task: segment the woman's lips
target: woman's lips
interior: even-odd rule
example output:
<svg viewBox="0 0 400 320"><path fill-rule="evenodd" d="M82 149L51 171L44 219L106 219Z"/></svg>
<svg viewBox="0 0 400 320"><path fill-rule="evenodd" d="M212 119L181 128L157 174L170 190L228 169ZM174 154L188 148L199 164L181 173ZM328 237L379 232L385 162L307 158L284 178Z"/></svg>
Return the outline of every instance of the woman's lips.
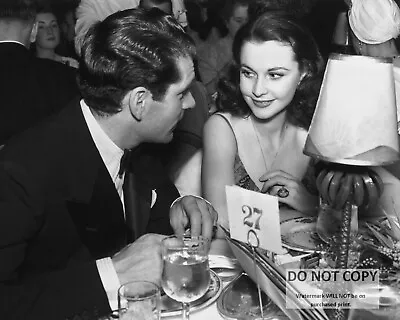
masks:
<svg viewBox="0 0 400 320"><path fill-rule="evenodd" d="M261 108L267 107L271 105L274 101L275 100L258 100L252 99L254 105Z"/></svg>

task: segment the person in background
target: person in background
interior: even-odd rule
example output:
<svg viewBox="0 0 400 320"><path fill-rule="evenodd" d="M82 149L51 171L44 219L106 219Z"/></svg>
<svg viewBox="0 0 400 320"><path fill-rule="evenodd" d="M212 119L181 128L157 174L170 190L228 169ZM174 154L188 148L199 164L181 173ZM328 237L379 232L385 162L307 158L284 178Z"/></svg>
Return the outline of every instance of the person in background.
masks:
<svg viewBox="0 0 400 320"><path fill-rule="evenodd" d="M393 67L395 82L396 93L397 113L398 121L400 121L400 55L396 45L395 40L400 34L400 9L394 0L382 0L378 1L364 0L353 0L349 12L349 23L352 34L352 42L355 52L360 55L393 59ZM398 122L398 129L400 134L400 122Z"/></svg>
<svg viewBox="0 0 400 320"><path fill-rule="evenodd" d="M59 11L60 21L61 41L58 47L58 53L64 56L71 57L78 61L79 59L75 50L74 42L75 36L76 13L75 12L77 5L70 4L72 5L68 5L60 6Z"/></svg>
<svg viewBox="0 0 400 320"><path fill-rule="evenodd" d="M120 10L135 8L139 6L140 0L81 0L76 10L76 19L77 17L75 28L75 49L79 57L82 43L88 29L96 22L104 20L107 16ZM172 9L174 17L177 19L181 26L185 28L187 26L186 11L183 0L171 0L172 4ZM157 0L152 2L156 4Z"/></svg>
<svg viewBox="0 0 400 320"><path fill-rule="evenodd" d="M210 240L217 215L212 206L203 199L190 196L181 197L168 177L158 159L151 155L151 144L168 143L174 135L173 130L186 109L193 108L194 100L188 89L194 78L193 57L196 51L193 42L173 17L158 10L133 9L116 12L90 28L83 44L78 79L82 99L74 101L60 113L28 131L5 146L0 153L0 306L0 314L7 319L97 319L116 309L116 292L120 284L135 280L147 280L159 283L163 266L160 251L160 243L165 234L175 233L181 235L189 228L192 235L202 235Z"/></svg>
<svg viewBox="0 0 400 320"><path fill-rule="evenodd" d="M71 57L62 56L56 53L56 52L61 40L61 33L60 28L59 21L54 10L51 7L47 6L39 9L36 16L36 20L38 27L36 40L34 44L34 49L35 55L39 58L46 59L50 59L62 63L66 65L74 68L78 68L79 64L77 60L76 60Z"/></svg>
<svg viewBox="0 0 400 320"><path fill-rule="evenodd" d="M285 205L308 215L316 214L318 199L314 181L314 168L311 159L302 152L316 103L323 71L323 60L311 34L281 12L266 12L240 29L235 38L233 46L234 66L231 79L225 78L220 85L217 103L218 112L211 116L204 127L204 139L202 169L202 186L203 196L211 202L217 210L220 224L228 227L228 216L225 192L225 185L237 185L246 189L277 196L281 205Z"/></svg>
<svg viewBox="0 0 400 320"><path fill-rule="evenodd" d="M215 99L217 89L217 85L220 78L226 75L232 62L232 45L234 37L236 33L242 25L246 23L248 17L247 12L249 1L247 0L225 0L218 12L220 13L219 18L224 24L225 30L216 41L211 41L199 48L198 53L198 68L201 81L203 82L207 89L208 94Z"/></svg>
<svg viewBox="0 0 400 320"><path fill-rule="evenodd" d="M4 144L12 137L18 134L45 118L59 111L71 100L79 94L76 83L74 71L66 66L47 59L40 59L33 57L29 50L31 43L35 41L38 27L35 21L37 9L35 2L31 0L5 0L0 3L0 105L1 112L0 123L0 145Z"/></svg>

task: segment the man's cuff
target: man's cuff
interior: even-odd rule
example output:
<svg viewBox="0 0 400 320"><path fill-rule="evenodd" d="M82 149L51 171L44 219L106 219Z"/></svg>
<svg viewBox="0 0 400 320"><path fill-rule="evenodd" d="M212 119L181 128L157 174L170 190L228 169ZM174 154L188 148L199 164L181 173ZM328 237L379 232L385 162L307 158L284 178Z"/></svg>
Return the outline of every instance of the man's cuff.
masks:
<svg viewBox="0 0 400 320"><path fill-rule="evenodd" d="M97 267L103 286L106 292L111 310L116 310L118 307L117 296L117 292L120 286L120 282L111 259L111 258L107 257L102 259L96 260Z"/></svg>

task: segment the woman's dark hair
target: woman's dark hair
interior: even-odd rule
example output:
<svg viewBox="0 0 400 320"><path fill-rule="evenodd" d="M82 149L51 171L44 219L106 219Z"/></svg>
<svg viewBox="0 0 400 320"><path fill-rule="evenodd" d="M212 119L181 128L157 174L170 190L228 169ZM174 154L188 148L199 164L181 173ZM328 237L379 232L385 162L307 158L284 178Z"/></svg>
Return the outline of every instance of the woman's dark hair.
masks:
<svg viewBox="0 0 400 320"><path fill-rule="evenodd" d="M301 19L309 13L318 0L253 0L249 5L248 11L249 19L254 19L266 12L273 11L282 11L298 19Z"/></svg>
<svg viewBox="0 0 400 320"><path fill-rule="evenodd" d="M244 100L239 88L239 82L240 58L242 47L246 42L261 43L268 41L278 41L291 46L299 66L300 71L306 74L298 86L294 96L287 108L288 121L293 124L303 128L308 129L313 115L322 77L324 66L323 60L316 44L311 34L292 19L288 17L286 13L274 11L265 13L254 20L250 21L239 30L235 37L233 45L233 55L234 61L229 75L221 80L219 84L217 106L218 110L226 112L239 116L248 116L250 113L250 109Z"/></svg>

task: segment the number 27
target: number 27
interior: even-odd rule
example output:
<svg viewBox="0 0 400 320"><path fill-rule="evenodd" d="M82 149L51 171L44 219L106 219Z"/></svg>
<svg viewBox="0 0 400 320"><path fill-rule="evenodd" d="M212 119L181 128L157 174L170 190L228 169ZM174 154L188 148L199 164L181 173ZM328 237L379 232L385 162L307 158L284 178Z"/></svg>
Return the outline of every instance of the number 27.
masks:
<svg viewBox="0 0 400 320"><path fill-rule="evenodd" d="M263 213L261 209L256 208L252 208L247 205L243 205L242 208L242 212L246 215L243 220L244 225L246 225L252 228L254 227L256 230L260 230L260 220Z"/></svg>

